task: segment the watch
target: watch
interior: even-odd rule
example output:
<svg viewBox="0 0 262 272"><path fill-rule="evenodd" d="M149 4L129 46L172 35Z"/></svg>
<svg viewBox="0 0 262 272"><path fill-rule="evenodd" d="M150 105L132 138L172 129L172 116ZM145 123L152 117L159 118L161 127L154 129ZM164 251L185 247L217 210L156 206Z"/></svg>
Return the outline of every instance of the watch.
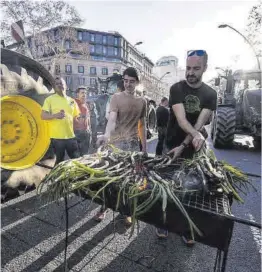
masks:
<svg viewBox="0 0 262 272"><path fill-rule="evenodd" d="M185 148L188 147L188 144L187 144L183 142L181 145Z"/></svg>

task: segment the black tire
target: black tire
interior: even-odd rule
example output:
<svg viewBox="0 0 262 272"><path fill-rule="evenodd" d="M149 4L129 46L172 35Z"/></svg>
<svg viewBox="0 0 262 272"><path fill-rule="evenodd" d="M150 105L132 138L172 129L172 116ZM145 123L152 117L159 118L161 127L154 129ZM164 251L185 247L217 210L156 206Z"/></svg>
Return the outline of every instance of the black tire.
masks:
<svg viewBox="0 0 262 272"><path fill-rule="evenodd" d="M52 91L54 84L54 80L51 74L39 63L32 59L13 51L5 49L1 49L1 82L2 86L1 93L1 97L7 95L21 95L29 97L37 102L42 105L46 97L50 95Z"/></svg>
<svg viewBox="0 0 262 272"><path fill-rule="evenodd" d="M54 80L51 74L39 63L32 59L13 51L1 48L1 86L2 84L1 93L1 97L8 95L22 95L30 98L43 106L44 99L51 94L54 84ZM17 188L22 185L22 178L20 183L17 183L17 187L10 187L9 182L10 177L14 171L10 170L2 169L1 174L1 188L3 193L1 195L1 201L4 202L21 194ZM46 154L42 159L43 161L47 158L54 157L53 151L50 144L50 146ZM22 191L26 192L28 186L34 187L33 183L28 185L26 180L23 181L26 185Z"/></svg>
<svg viewBox="0 0 262 272"><path fill-rule="evenodd" d="M214 147L217 148L228 148L232 147L234 138L236 123L236 116L235 109L227 107L222 107L217 109L216 113L214 116L212 126L212 131L211 135L213 142Z"/></svg>
<svg viewBox="0 0 262 272"><path fill-rule="evenodd" d="M148 129L149 133L152 134L155 132L156 128L156 112L155 108L153 104L149 104L148 115L147 119Z"/></svg>

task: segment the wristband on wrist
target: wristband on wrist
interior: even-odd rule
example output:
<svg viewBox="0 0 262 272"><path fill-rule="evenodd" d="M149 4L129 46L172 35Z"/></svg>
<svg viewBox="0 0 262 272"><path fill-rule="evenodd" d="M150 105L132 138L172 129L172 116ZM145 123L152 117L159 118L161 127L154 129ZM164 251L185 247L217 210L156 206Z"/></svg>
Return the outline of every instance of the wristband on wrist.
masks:
<svg viewBox="0 0 262 272"><path fill-rule="evenodd" d="M188 147L188 144L187 144L183 142L181 145L185 148Z"/></svg>

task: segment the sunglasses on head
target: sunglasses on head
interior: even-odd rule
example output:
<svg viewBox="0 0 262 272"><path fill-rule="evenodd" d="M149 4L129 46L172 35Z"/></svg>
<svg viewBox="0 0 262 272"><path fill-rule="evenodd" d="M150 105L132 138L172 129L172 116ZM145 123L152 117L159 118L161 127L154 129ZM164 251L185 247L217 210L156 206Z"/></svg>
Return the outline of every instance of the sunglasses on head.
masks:
<svg viewBox="0 0 262 272"><path fill-rule="evenodd" d="M187 52L187 56L190 57L194 55L201 56L203 56L207 54L205 50L191 50Z"/></svg>

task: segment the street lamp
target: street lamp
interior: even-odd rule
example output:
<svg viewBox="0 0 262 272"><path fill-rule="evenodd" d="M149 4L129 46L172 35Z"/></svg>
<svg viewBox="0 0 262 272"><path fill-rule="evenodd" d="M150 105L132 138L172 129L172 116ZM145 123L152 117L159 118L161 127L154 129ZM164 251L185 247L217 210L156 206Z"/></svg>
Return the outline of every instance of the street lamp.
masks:
<svg viewBox="0 0 262 272"><path fill-rule="evenodd" d="M136 43L135 42L134 47L135 47L144 43L141 41L140 41Z"/></svg>
<svg viewBox="0 0 262 272"><path fill-rule="evenodd" d="M249 44L253 51L257 60L257 63L259 71L261 71L260 64L260 62L258 56L254 47L252 43L241 33L237 30L231 26L227 24L222 24L217 27L219 28L227 28L227 27L231 29L237 33L244 38L245 41Z"/></svg>
<svg viewBox="0 0 262 272"><path fill-rule="evenodd" d="M137 48L135 47L144 43L141 41L138 42L133 45L134 48ZM127 53L130 54L131 50L131 46L128 46L128 50ZM128 59L127 62L127 63L133 65Z"/></svg>
<svg viewBox="0 0 262 272"><path fill-rule="evenodd" d="M160 81L168 74L170 74L170 72L166 72L162 77L160 77L159 81Z"/></svg>

